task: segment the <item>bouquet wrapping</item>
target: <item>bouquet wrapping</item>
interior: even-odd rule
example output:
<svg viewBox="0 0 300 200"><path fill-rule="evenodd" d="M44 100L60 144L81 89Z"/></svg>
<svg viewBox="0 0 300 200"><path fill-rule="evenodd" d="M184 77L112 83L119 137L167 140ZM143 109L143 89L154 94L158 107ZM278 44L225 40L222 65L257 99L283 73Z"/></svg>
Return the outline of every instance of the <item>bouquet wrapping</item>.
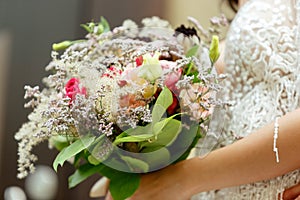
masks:
<svg viewBox="0 0 300 200"><path fill-rule="evenodd" d="M56 148L59 152L53 163L55 171L67 161L74 165L75 171L69 178L69 186L73 187L94 174L98 173L110 179L109 189L114 199L125 199L133 194L138 187L141 174L157 170L187 158L191 150L206 133L213 107L221 103L215 98L215 94L219 89L219 77L216 73L213 66L219 55L218 46L218 28L222 23L222 19L212 21L213 28L205 32L195 19L190 18L192 27L181 26L175 29L166 21L155 17L143 19L141 28L132 20L125 20L122 25L111 30L107 21L102 17L99 23L91 22L81 26L89 32L83 40L66 41L53 45L52 60L46 68L50 75L44 78L45 87L41 90L37 87L25 86L25 98L32 98L24 107L32 107L33 111L29 114L27 123L23 124L15 137L19 142L19 178L25 178L29 172L34 171L34 163L38 158L30 153L33 147L43 141L48 141L50 147Z"/></svg>

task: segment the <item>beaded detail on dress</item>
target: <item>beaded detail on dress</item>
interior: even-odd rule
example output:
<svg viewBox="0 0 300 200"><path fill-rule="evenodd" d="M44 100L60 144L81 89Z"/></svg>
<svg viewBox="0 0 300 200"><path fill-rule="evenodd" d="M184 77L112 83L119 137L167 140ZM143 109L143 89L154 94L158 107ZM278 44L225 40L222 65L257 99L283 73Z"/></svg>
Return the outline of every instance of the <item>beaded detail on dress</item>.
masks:
<svg viewBox="0 0 300 200"><path fill-rule="evenodd" d="M227 51L225 55L226 70L228 77L224 82L224 88L222 92L225 101L232 103L225 115L225 123L223 140L223 145L227 145L240 138L244 137L259 128L273 121L277 116L281 116L296 109L299 105L299 77L300 71L298 61L300 55L297 48L300 43L299 39L300 21L300 0L249 0L240 10L233 22L227 36L226 45ZM247 200L275 200L282 191L286 188L300 182L300 174L298 170L271 180L200 194L194 199L216 200L214 199Z"/></svg>

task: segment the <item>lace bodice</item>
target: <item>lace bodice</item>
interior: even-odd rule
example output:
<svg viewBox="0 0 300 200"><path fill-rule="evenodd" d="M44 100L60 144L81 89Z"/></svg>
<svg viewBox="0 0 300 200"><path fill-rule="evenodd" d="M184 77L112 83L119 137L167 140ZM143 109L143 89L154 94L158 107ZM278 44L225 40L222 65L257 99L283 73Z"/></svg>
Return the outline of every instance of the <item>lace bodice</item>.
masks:
<svg viewBox="0 0 300 200"><path fill-rule="evenodd" d="M274 120L276 116L281 116L296 109L299 105L299 95L297 90L299 86L298 76L300 71L298 61L299 55L297 47L299 43L298 39L299 35L299 13L300 1L296 0L249 0L240 10L232 23L227 36L225 58L227 78L224 82L224 88L222 92L222 96L227 102L231 103L226 112L224 129L223 144L228 144L251 133L255 130ZM236 199L240 200L249 199L274 200L283 189L300 181L299 170L283 176L271 180L218 191L214 191L198 196L198 199Z"/></svg>
<svg viewBox="0 0 300 200"><path fill-rule="evenodd" d="M224 93L222 96L233 104L230 108L229 119L226 128L230 133L239 137L246 136L254 130L273 120L278 115L280 116L295 109L298 105L298 97L296 90L295 82L299 73L297 57L296 37L297 31L295 0L250 0L240 11L233 23L227 37L226 67L226 71L229 76L225 82Z"/></svg>

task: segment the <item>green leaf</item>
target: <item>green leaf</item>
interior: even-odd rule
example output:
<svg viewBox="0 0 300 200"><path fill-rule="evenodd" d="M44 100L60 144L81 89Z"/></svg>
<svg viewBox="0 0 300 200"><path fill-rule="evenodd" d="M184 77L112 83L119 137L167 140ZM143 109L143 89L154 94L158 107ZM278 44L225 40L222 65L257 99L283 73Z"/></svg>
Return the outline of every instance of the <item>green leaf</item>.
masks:
<svg viewBox="0 0 300 200"><path fill-rule="evenodd" d="M143 172L145 173L149 171L149 165L145 162L139 159L127 156L121 156L122 159L126 162L130 169L134 172Z"/></svg>
<svg viewBox="0 0 300 200"><path fill-rule="evenodd" d="M152 128L151 125L147 124L149 125L143 126L138 126L134 128L129 128L131 129L126 130L123 132L118 136L116 137L119 138L125 137L130 135L132 136L137 135L148 134L152 132L151 129Z"/></svg>
<svg viewBox="0 0 300 200"><path fill-rule="evenodd" d="M150 169L155 170L165 166L169 164L170 162L171 155L168 149L164 147L159 146L151 147L153 146L144 148L141 155L143 160L150 165Z"/></svg>
<svg viewBox="0 0 300 200"><path fill-rule="evenodd" d="M116 156L113 157L108 159L102 163L101 164L105 166L105 168L101 168L101 171L99 173L111 179L117 174L123 172L131 170L128 167L127 163L125 163L125 161L120 158ZM118 170L110 168L113 167L114 167L118 169Z"/></svg>
<svg viewBox="0 0 300 200"><path fill-rule="evenodd" d="M58 150L60 151L66 147L69 146L70 141L67 138L67 137L60 135L56 135L58 136L53 136L49 138L49 143L53 146Z"/></svg>
<svg viewBox="0 0 300 200"><path fill-rule="evenodd" d="M139 186L140 182L140 176L139 174L125 173L119 173L112 179L110 179L110 183L109 188L111 194L114 200L124 200L131 196L132 196Z"/></svg>
<svg viewBox="0 0 300 200"><path fill-rule="evenodd" d="M109 32L110 30L110 26L108 22L105 18L101 16L101 23L103 27L103 32Z"/></svg>
<svg viewBox="0 0 300 200"><path fill-rule="evenodd" d="M89 25L85 24L81 24L80 26L85 29L88 33L91 33L92 31L91 27Z"/></svg>
<svg viewBox="0 0 300 200"><path fill-rule="evenodd" d="M198 51L199 47L199 45L196 45L194 46L188 50L187 54L186 52L186 57L191 57L196 55Z"/></svg>
<svg viewBox="0 0 300 200"><path fill-rule="evenodd" d="M56 51L64 50L65 49L72 45L73 43L72 41L66 40L68 41L64 41L59 43L55 43L52 45L52 49Z"/></svg>
<svg viewBox="0 0 300 200"><path fill-rule="evenodd" d="M69 176L68 180L69 184L69 188L73 188L74 187L91 176L99 172L101 166L97 166L86 163L78 168L75 172L75 173L70 176Z"/></svg>
<svg viewBox="0 0 300 200"><path fill-rule="evenodd" d="M190 73L191 77L193 74L194 78L192 82L195 83L199 83L203 80L200 80L198 77L199 72L197 71Z"/></svg>
<svg viewBox="0 0 300 200"><path fill-rule="evenodd" d="M159 134L170 121L174 120L173 118L181 114L179 113L180 114L171 115L173 116L164 119L158 122L153 125L152 131L155 136ZM178 121L177 119L176 121ZM173 123L172 121L171 123Z"/></svg>
<svg viewBox="0 0 300 200"><path fill-rule="evenodd" d="M91 153L92 157L99 161L100 162L104 161L105 160L109 157L113 150L113 146L110 141L104 134L99 137L92 143L88 149Z"/></svg>
<svg viewBox="0 0 300 200"><path fill-rule="evenodd" d="M53 167L56 172L57 170L58 165L60 165L62 166L64 162L79 153L90 145L91 145L94 140L95 140L95 136L93 136L85 135L85 136L77 140L73 143L69 145L69 146L65 148L58 154L53 163Z"/></svg>
<svg viewBox="0 0 300 200"><path fill-rule="evenodd" d="M68 41L59 42L61 43L55 43L52 45L52 49L56 51L64 50L71 46L72 45L78 43L80 43L86 40L78 40L72 41L66 40Z"/></svg>
<svg viewBox="0 0 300 200"><path fill-rule="evenodd" d="M199 125L196 124L191 126L190 127L189 129L183 128L182 132L181 133L176 140L172 145L171 148L174 147L173 149L177 149L177 150L176 154L172 154L176 159L176 161L174 163L184 160L188 157L191 151L196 145L201 137L202 137L201 130L199 126Z"/></svg>
<svg viewBox="0 0 300 200"><path fill-rule="evenodd" d="M153 137L151 123L146 126L137 126L136 128L132 128L127 130L123 132L118 136L116 138L113 143L115 145L117 145L123 142L140 142L148 140L152 137Z"/></svg>
<svg viewBox="0 0 300 200"><path fill-rule="evenodd" d="M146 141L150 139L155 135L153 132L153 128L157 122L159 122L162 117L166 111L167 108L171 105L173 101L173 97L171 92L166 86L160 93L155 103L152 113L152 123L151 123L146 126L139 126L135 128L127 130L122 133L117 137L113 143L116 145L121 143L124 142L141 142Z"/></svg>
<svg viewBox="0 0 300 200"><path fill-rule="evenodd" d="M93 156L94 155L89 155L88 158L88 162L93 165L97 165L101 163L101 161Z"/></svg>
<svg viewBox="0 0 300 200"><path fill-rule="evenodd" d="M152 115L152 124L154 124L160 120L166 111L168 107L172 104L173 100L173 96L170 90L166 87L164 87L164 88L160 93L157 99L153 108Z"/></svg>
<svg viewBox="0 0 300 200"><path fill-rule="evenodd" d="M85 161L86 157L86 152L84 151L82 151L74 156L73 166L76 168L78 168L81 164L82 159L84 159Z"/></svg>
<svg viewBox="0 0 300 200"><path fill-rule="evenodd" d="M144 134L140 135L137 135L129 136L121 138L118 138L112 143L116 145L121 143L124 142L141 142L146 141L152 138L153 138L153 134Z"/></svg>
<svg viewBox="0 0 300 200"><path fill-rule="evenodd" d="M165 119L155 124L154 127L155 138L154 140L150 142L146 142L140 145L143 147L158 146L167 146L171 144L175 140L177 136L180 132L182 127L180 121L173 119L171 117L166 119Z"/></svg>
<svg viewBox="0 0 300 200"><path fill-rule="evenodd" d="M100 174L110 179L110 182L109 189L114 200L124 200L129 197L132 196L139 186L140 182L140 175L135 173L129 173L116 170L109 167L103 164L100 164L98 169Z"/></svg>

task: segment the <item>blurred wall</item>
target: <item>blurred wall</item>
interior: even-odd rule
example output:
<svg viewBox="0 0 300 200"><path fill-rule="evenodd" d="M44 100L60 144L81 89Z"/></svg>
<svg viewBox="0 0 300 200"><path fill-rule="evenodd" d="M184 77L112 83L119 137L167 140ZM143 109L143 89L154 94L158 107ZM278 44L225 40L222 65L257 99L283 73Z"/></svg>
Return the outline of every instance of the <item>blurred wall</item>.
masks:
<svg viewBox="0 0 300 200"><path fill-rule="evenodd" d="M168 9L165 10L165 17L175 26L177 26L183 23L187 23L187 17L190 16L196 18L200 23L203 27L207 27L209 24L209 18L213 17L214 16L218 16L220 13L221 4L221 0L172 0L168 0Z"/></svg>
<svg viewBox="0 0 300 200"><path fill-rule="evenodd" d="M122 25L123 19L130 19L138 23L145 17L156 16L163 18L165 17L165 13L168 8L168 3L173 0L108 0L110 1L102 0L90 0L92 6L90 10L91 16L92 19L96 20L103 16L107 19L112 27Z"/></svg>
<svg viewBox="0 0 300 200"><path fill-rule="evenodd" d="M45 1L35 0L0 0L0 32L8 31L10 42L7 38L0 42L1 56L5 57L0 63L5 62L7 72L0 70L1 98L0 102L5 101L4 110L1 110L1 124L0 153L1 157L0 164L0 199L3 199L3 192L5 188L13 185L17 185L23 187L25 181L16 179L17 167L17 144L14 139L14 135L23 122L27 121L27 115L31 110L22 108L26 100L23 100L25 84L42 86L42 78L46 73L43 69L50 60L51 44L68 38L73 39L81 36L79 25L79 21L83 18L84 13L79 11L85 7L84 1L78 0L66 0L62 1L58 0ZM47 149L47 144L45 143L33 150L38 153L39 159L38 164L43 164L50 165L54 158L55 152ZM57 199L69 199L75 190L68 191L66 175L71 173L66 169L59 172L61 176L60 181L60 189ZM2 84L5 79L6 83Z"/></svg>
<svg viewBox="0 0 300 200"><path fill-rule="evenodd" d="M7 30L0 30L0 147L4 145L4 120L5 114L4 116L5 110L5 98L3 98L5 95L6 91L7 75L9 59L11 54L11 35L9 31ZM2 157L0 152L0 154L0 172L1 170L1 159Z"/></svg>

